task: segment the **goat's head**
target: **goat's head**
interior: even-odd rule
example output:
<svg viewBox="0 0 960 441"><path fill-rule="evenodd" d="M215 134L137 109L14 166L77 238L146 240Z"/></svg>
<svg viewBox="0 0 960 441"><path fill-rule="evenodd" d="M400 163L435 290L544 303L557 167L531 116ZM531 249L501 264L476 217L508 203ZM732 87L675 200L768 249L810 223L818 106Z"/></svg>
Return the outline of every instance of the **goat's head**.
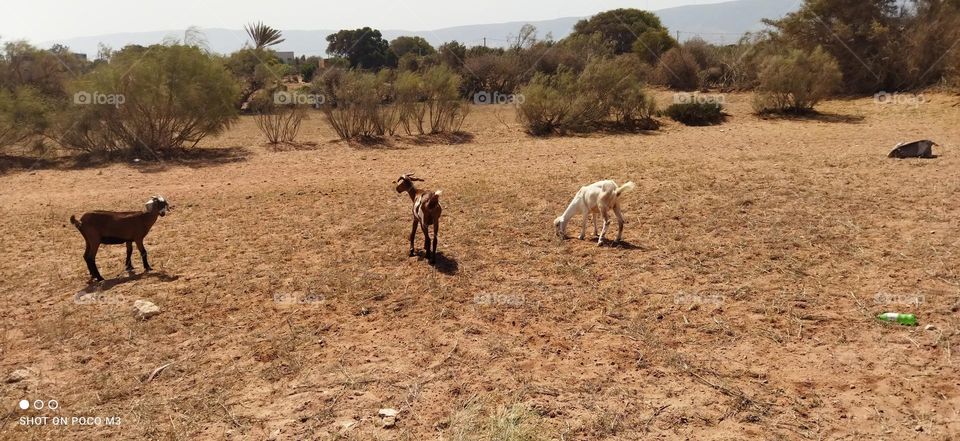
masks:
<svg viewBox="0 0 960 441"><path fill-rule="evenodd" d="M413 181L424 181L422 179L415 177L413 173L406 173L398 178L396 182L396 191L399 193L407 192L409 189L413 187Z"/></svg>
<svg viewBox="0 0 960 441"><path fill-rule="evenodd" d="M152 213L157 213L161 216L165 216L166 213L170 210L172 210L172 208L165 199L161 196L152 196L145 204L145 211Z"/></svg>
<svg viewBox="0 0 960 441"><path fill-rule="evenodd" d="M560 216L555 219L554 224L557 236L561 238L565 238L566 223L563 216Z"/></svg>

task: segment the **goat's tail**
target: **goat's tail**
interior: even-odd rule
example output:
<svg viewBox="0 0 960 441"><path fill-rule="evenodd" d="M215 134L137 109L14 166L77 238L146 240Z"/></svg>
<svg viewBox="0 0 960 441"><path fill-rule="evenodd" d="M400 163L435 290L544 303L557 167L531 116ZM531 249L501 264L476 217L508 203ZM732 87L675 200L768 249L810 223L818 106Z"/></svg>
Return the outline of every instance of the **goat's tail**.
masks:
<svg viewBox="0 0 960 441"><path fill-rule="evenodd" d="M440 197L442 194L442 190L438 190L434 192L434 196L429 202L428 206L432 208L438 205L439 203Z"/></svg>
<svg viewBox="0 0 960 441"><path fill-rule="evenodd" d="M631 181L630 181L621 186L618 187L615 191L618 197L619 196L624 193L628 192L632 190L636 187L636 184Z"/></svg>
<svg viewBox="0 0 960 441"><path fill-rule="evenodd" d="M75 216L71 214L70 221L79 231L81 228L81 222L77 220Z"/></svg>

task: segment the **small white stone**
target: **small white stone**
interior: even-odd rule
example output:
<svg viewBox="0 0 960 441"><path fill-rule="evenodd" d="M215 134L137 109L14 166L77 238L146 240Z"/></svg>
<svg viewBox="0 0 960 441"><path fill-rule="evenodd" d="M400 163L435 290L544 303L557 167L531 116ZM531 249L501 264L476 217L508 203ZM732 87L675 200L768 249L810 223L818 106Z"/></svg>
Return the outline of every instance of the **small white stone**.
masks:
<svg viewBox="0 0 960 441"><path fill-rule="evenodd" d="M26 369L17 369L10 374L6 380L7 383L16 383L25 380L31 376L31 372Z"/></svg>
<svg viewBox="0 0 960 441"><path fill-rule="evenodd" d="M138 300L134 302L133 309L134 314L138 319L145 320L157 315L160 313L160 309L154 304L148 301L144 300Z"/></svg>
<svg viewBox="0 0 960 441"><path fill-rule="evenodd" d="M931 324L927 324L924 329L927 331L932 331L937 329L935 325Z"/></svg>
<svg viewBox="0 0 960 441"><path fill-rule="evenodd" d="M340 428L340 432L346 431L350 429L359 423L356 420L352 419L348 419L338 422L337 424Z"/></svg>
<svg viewBox="0 0 960 441"><path fill-rule="evenodd" d="M395 426L398 413L396 409L389 408L379 409L378 415L382 418L383 428L391 428Z"/></svg>

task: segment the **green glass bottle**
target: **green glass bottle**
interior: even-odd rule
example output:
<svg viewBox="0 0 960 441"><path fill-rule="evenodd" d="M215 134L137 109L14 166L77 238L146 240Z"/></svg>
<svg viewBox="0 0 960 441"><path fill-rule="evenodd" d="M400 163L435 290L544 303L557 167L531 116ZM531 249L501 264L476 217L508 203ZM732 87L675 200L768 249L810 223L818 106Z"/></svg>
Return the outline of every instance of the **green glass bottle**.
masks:
<svg viewBox="0 0 960 441"><path fill-rule="evenodd" d="M915 326L918 324L915 314L906 314L900 313L889 312L878 315L877 318L882 321L893 322L908 326Z"/></svg>

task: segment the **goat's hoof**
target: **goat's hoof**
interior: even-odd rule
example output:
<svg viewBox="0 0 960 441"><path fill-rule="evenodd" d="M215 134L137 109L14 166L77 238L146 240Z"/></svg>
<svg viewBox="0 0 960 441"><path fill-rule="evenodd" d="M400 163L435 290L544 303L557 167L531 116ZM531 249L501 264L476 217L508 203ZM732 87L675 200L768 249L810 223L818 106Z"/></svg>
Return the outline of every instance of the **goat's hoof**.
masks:
<svg viewBox="0 0 960 441"><path fill-rule="evenodd" d="M579 240L584 240L585 238L585 236L583 235L581 235L579 236L578 237Z"/></svg>
<svg viewBox="0 0 960 441"><path fill-rule="evenodd" d="M415 251L411 249L409 252L408 256L410 257L414 257L416 255Z"/></svg>
<svg viewBox="0 0 960 441"><path fill-rule="evenodd" d="M145 267L144 270L144 272L151 272L153 270L152 267Z"/></svg>

